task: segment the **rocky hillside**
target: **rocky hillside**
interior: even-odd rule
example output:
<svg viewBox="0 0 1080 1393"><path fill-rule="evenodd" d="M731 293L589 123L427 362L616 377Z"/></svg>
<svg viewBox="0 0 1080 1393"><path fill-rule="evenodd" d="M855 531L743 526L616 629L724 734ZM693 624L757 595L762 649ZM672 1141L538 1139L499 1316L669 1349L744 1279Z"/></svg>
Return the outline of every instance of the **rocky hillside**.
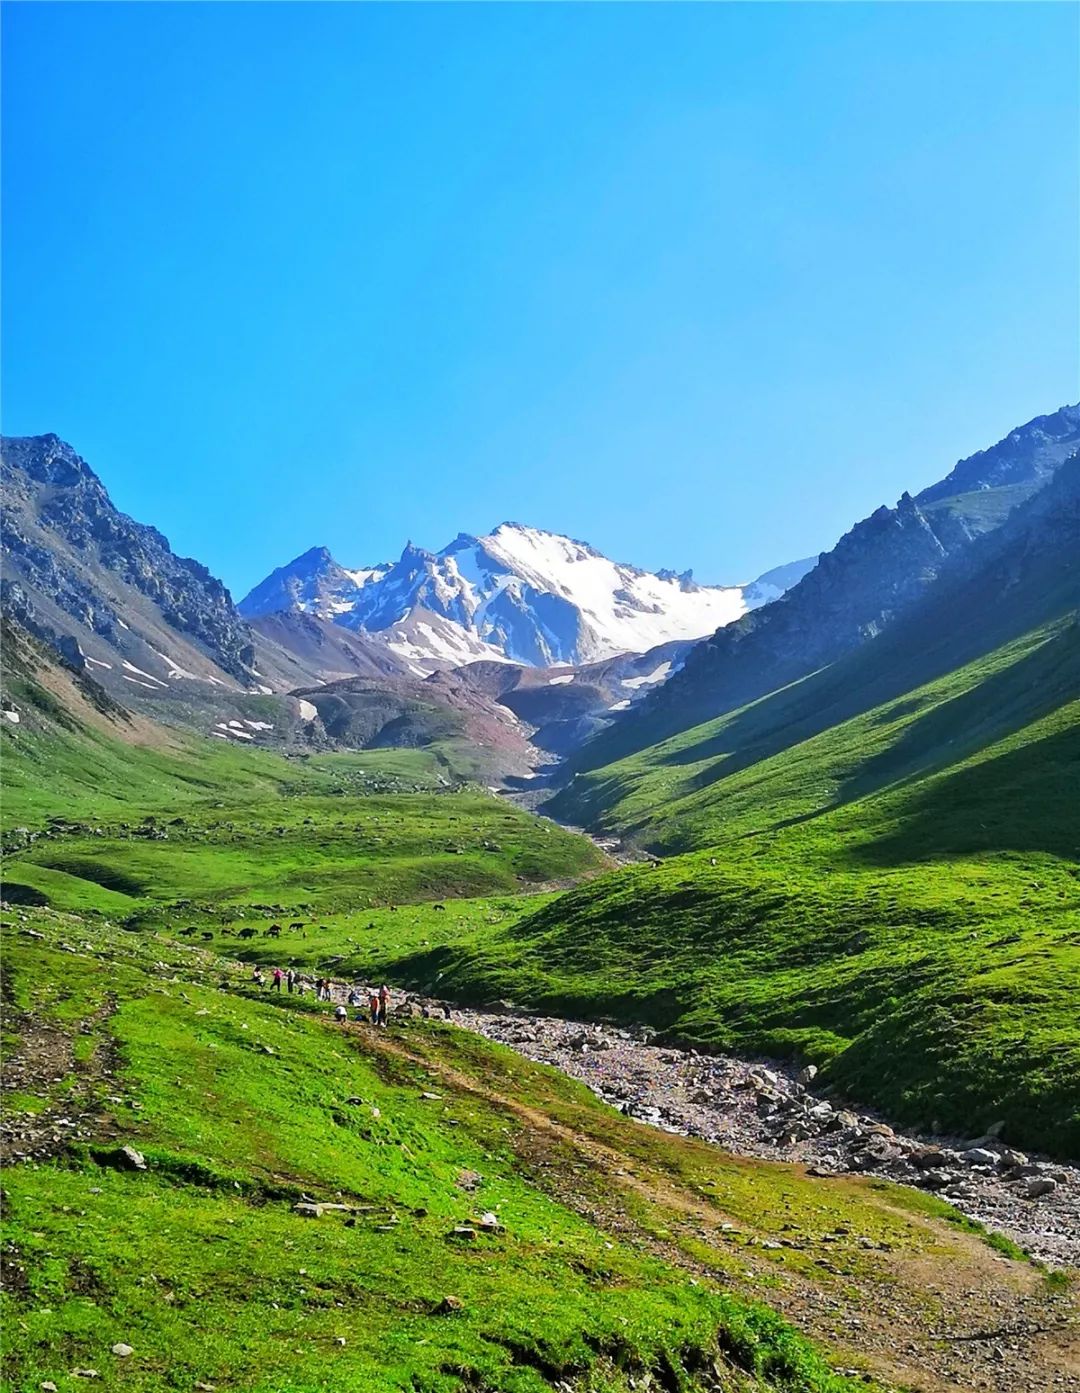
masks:
<svg viewBox="0 0 1080 1393"><path fill-rule="evenodd" d="M224 674L240 685L254 685L255 650L249 628L238 615L226 587L197 561L175 555L163 534L118 512L90 466L68 445L52 435L3 439L3 543L6 608L39 634L67 639L69 652L85 639L87 654L106 647L111 655L122 655L137 644L140 657L160 646L156 666L177 670L194 667L203 681L221 681ZM147 677L121 658L122 680L133 685ZM94 665L102 672L111 670L100 657ZM162 685L170 679L163 675L149 679Z"/></svg>
<svg viewBox="0 0 1080 1393"><path fill-rule="evenodd" d="M894 508L882 507L851 529L802 579L777 600L721 629L690 652L680 673L581 753L579 767L596 768L760 697L833 662L884 630L924 595L951 558L964 551L975 538L999 526L1014 505L1033 493L1080 444L1080 407L1073 406L1031 421L992 448L959 463L945 480L914 499L906 492Z"/></svg>
<svg viewBox="0 0 1080 1393"><path fill-rule="evenodd" d="M476 768L489 781L527 772L528 733L509 711L488 700L462 703L422 684L382 640L340 627L294 607L248 624L237 611L225 586L198 562L175 555L163 534L120 513L91 467L56 435L4 439L3 521L5 644L4 695L10 724L29 719L51 697L59 712L85 722L88 707L106 717L122 741L169 740L157 722L190 729L236 746L267 745L323 749L371 744L414 746L457 737L477 743ZM332 735L304 691L349 677L362 679L367 707L381 717L343 720L337 694Z"/></svg>

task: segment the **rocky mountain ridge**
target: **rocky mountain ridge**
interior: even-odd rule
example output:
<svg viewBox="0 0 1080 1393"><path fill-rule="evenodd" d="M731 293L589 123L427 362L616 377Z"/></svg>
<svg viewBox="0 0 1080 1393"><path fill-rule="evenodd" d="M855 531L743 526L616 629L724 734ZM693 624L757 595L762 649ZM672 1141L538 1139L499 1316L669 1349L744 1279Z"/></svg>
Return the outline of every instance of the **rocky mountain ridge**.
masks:
<svg viewBox="0 0 1080 1393"><path fill-rule="evenodd" d="M881 507L854 527L780 598L745 615L690 650L680 672L582 750L576 766L592 770L761 697L830 664L884 630L926 595L950 559L963 553L978 538L996 530L1018 504L1034 496L1080 445L1080 406L1070 406L1028 423L988 450L961 461L944 481L914 498L905 492L894 507Z"/></svg>
<svg viewBox="0 0 1080 1393"><path fill-rule="evenodd" d="M133 521L114 507L98 477L73 449L54 435L3 439L3 514L1 538L5 563L5 604L34 629L64 633L68 619L115 647L123 647L124 609L135 598L152 611L157 624L183 636L197 647L214 668L241 683L251 682L256 657L250 631L237 613L227 589L200 562L177 556L158 529Z"/></svg>

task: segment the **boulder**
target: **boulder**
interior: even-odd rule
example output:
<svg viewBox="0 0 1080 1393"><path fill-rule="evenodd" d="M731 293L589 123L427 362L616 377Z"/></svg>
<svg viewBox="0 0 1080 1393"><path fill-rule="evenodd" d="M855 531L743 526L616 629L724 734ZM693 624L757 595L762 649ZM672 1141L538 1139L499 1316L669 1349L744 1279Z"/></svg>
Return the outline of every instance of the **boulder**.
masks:
<svg viewBox="0 0 1080 1393"><path fill-rule="evenodd" d="M1024 1180L1021 1184L1018 1191L1023 1198L1032 1199L1051 1194L1057 1189L1057 1182L1048 1176L1033 1176Z"/></svg>
<svg viewBox="0 0 1080 1393"><path fill-rule="evenodd" d="M954 1183L955 1177L949 1172L941 1170L931 1169L922 1172L918 1178L916 1183L922 1188L934 1191L942 1190Z"/></svg>
<svg viewBox="0 0 1080 1393"><path fill-rule="evenodd" d="M147 1164L143 1154L127 1144L98 1154L98 1160L103 1164L119 1170L136 1171L143 1171L147 1169Z"/></svg>

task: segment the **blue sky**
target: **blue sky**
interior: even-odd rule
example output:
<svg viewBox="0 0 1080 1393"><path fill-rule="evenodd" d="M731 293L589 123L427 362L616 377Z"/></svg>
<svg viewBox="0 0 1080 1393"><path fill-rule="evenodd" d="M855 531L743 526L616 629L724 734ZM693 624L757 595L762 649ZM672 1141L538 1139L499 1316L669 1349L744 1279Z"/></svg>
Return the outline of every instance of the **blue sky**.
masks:
<svg viewBox="0 0 1080 1393"><path fill-rule="evenodd" d="M4 7L4 430L61 433L96 467L118 504L212 567L239 595L274 566L319 543L353 566L396 555L407 537L430 548L509 518L582 537L619 559L730 582L828 546L861 515L944 474L954 461L1078 394L1078 8L1053 4L381 5L253 4L9 4Z"/></svg>

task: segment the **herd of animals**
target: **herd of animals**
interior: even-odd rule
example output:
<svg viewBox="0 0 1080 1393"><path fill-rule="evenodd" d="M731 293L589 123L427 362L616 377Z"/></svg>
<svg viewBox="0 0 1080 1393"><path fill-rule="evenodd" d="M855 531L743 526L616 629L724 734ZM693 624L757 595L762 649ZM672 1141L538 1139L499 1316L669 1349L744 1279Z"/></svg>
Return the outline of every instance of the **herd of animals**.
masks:
<svg viewBox="0 0 1080 1393"><path fill-rule="evenodd" d="M235 930L226 928L221 930L223 936L232 935L240 939L247 940L260 936L278 939L284 930L284 925L273 923L261 931L257 928L248 926ZM178 931L178 937L191 938L197 935L204 941L211 942L214 938L214 932L210 930L203 930L196 926L188 926ZM293 921L287 926L290 932L299 931L304 939L308 935L305 921ZM329 932L328 926L324 925L311 926L319 932ZM445 904L437 903L431 907L436 911L445 911ZM397 905L390 905L389 909L396 911ZM371 922L367 926L370 930L376 926Z"/></svg>

